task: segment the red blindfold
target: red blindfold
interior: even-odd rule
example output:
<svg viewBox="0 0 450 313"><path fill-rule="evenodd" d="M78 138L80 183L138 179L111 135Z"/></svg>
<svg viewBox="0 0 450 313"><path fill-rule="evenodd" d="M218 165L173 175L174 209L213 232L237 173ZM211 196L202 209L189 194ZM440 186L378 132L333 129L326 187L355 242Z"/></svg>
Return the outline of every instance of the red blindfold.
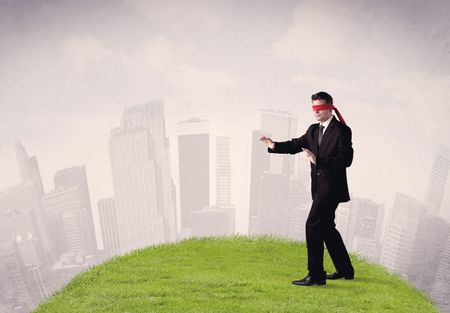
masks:
<svg viewBox="0 0 450 313"><path fill-rule="evenodd" d="M326 110L335 110L340 122L346 125L346 124L342 116L336 107L335 108L333 104L322 104L318 105L313 105L312 107L313 111Z"/></svg>

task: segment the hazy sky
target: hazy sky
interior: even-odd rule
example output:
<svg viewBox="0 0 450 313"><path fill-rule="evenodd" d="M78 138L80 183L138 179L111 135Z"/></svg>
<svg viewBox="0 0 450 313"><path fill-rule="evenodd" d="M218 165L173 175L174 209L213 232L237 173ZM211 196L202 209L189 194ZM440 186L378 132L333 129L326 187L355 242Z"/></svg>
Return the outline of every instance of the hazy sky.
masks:
<svg viewBox="0 0 450 313"><path fill-rule="evenodd" d="M396 192L403 192L423 200L434 154L440 144L450 145L450 127L448 121L450 110L450 1L417 1L227 1L42 1L0 0L0 178L0 190L16 184L19 180L14 151L14 139L20 139L30 155L37 155L46 191L53 188L53 176L57 170L81 164L86 165L92 203L96 209L98 199L113 195L108 145L109 131L120 124L120 115L124 107L160 98L164 99L167 131L170 138L173 176L177 182L176 122L195 116L211 120L212 135L230 135L232 144L233 202L237 204L238 231L245 232L247 228L251 130L259 128L260 110L264 108L286 110L298 116L299 137L314 121L310 105L310 95L323 89L333 95L336 105L353 131L355 155L352 167L348 169L349 187L354 196L368 197L391 206ZM272 138L279 141L291 138Z"/></svg>

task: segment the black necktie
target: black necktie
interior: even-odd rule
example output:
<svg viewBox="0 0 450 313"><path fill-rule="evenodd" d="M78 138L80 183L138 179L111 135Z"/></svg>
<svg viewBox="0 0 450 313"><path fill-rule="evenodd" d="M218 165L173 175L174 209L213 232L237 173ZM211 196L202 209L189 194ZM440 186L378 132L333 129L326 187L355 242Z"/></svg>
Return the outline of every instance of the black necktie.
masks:
<svg viewBox="0 0 450 313"><path fill-rule="evenodd" d="M320 145L322 139L324 127L325 126L321 125L320 124L319 129L318 144Z"/></svg>

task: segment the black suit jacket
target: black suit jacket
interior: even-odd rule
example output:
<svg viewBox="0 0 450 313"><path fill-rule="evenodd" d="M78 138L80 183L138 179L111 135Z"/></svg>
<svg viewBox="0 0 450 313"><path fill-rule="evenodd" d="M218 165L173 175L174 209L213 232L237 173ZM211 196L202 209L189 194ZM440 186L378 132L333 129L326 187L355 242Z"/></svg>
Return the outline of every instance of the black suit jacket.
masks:
<svg viewBox="0 0 450 313"><path fill-rule="evenodd" d="M351 129L337 120L334 115L323 135L321 143L319 148L318 141L319 123L312 124L308 129L305 134L300 137L287 141L281 142L275 142L274 149L268 148L268 153L284 153L295 154L303 151L302 148L306 148L312 151L316 156L316 164L311 163L311 193L313 201L330 200L341 202L346 202L350 200L346 174L346 167L350 166L353 159L352 137Z"/></svg>

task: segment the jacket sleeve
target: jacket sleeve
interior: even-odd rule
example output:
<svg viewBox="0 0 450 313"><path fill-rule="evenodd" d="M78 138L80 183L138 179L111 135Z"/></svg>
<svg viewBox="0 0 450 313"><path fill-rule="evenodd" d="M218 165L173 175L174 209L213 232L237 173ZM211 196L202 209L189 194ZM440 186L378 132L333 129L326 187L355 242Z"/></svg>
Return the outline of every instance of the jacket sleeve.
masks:
<svg viewBox="0 0 450 313"><path fill-rule="evenodd" d="M352 139L351 141L352 133L350 127L343 127L341 133L338 138L338 152L336 156L330 157L324 157L324 158L316 156L316 167L319 168L347 167L351 165L353 158L353 154L354 152L352 146Z"/></svg>
<svg viewBox="0 0 450 313"><path fill-rule="evenodd" d="M305 134L300 137L291 139L292 140L281 142L274 142L275 146L274 145L274 149L268 148L268 152L270 153L291 154L295 154L304 150L301 149L309 147L307 145L306 134Z"/></svg>

